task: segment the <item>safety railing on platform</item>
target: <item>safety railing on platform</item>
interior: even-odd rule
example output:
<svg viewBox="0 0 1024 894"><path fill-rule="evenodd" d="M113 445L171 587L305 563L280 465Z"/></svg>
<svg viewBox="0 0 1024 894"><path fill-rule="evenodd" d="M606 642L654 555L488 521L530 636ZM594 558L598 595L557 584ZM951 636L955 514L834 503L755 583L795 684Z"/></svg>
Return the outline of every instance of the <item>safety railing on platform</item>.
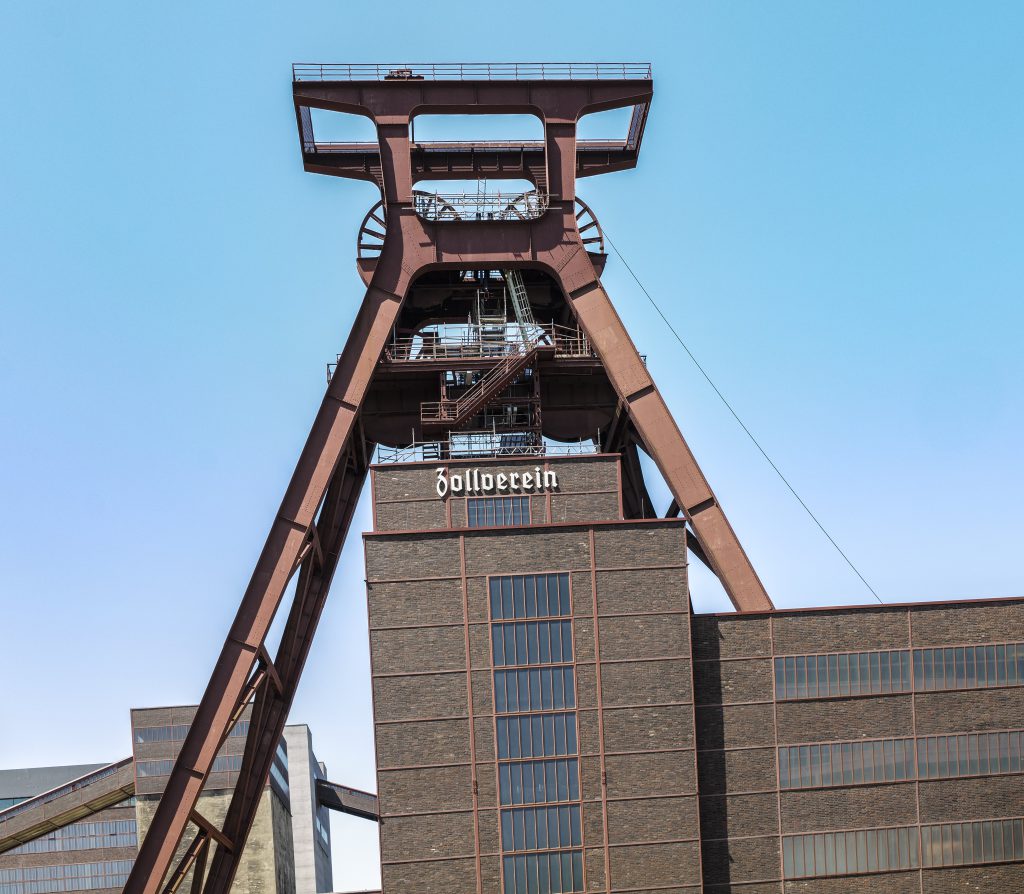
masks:
<svg viewBox="0 0 1024 894"><path fill-rule="evenodd" d="M518 323L507 323L503 330L496 333L488 326L485 334L477 324L443 324L432 327L411 337L395 338L385 348L385 360L391 362L453 360L498 358L510 353L521 353L526 348ZM538 325L528 328L526 341L530 344L547 344L555 346L555 358L587 358L595 356L586 337L579 329L552 324Z"/></svg>
<svg viewBox="0 0 1024 894"><path fill-rule="evenodd" d="M545 150L544 141L467 141L433 141L412 143L412 150L430 153L457 152L463 151L511 153ZM304 126L303 135L303 151L309 153L337 154L374 152L379 150L379 144L375 141L342 142L316 141L312 135L312 130L307 131ZM612 151L635 147L639 127L631 127L630 132L624 140L606 139L579 139L576 144L577 150L598 151Z"/></svg>
<svg viewBox="0 0 1024 894"><path fill-rule="evenodd" d="M532 63L528 62L472 63L293 63L293 81L353 81L464 80L647 80L652 78L651 64L646 62L601 63L597 62Z"/></svg>
<svg viewBox="0 0 1024 894"><path fill-rule="evenodd" d="M526 435L488 431L460 433L448 440L432 441L415 441L403 447L378 446L376 462L381 464L458 459L489 458L513 456L563 456L596 454L599 448L592 440L564 443L531 443Z"/></svg>

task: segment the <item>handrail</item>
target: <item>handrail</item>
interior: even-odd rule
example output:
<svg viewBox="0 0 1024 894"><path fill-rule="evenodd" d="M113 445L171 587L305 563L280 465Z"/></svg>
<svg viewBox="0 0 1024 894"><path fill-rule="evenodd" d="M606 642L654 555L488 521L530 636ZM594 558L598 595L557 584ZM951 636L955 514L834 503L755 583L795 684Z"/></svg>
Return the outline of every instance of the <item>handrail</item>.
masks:
<svg viewBox="0 0 1024 894"><path fill-rule="evenodd" d="M652 68L649 62L602 63L568 62L537 63L533 62L467 63L296 63L292 64L293 82L322 81L389 81L434 80L461 81L472 80L651 80Z"/></svg>
<svg viewBox="0 0 1024 894"><path fill-rule="evenodd" d="M421 403L421 422L453 422L468 416L471 410L487 400L488 394L494 383L501 381L519 367L525 366L537 350L537 345L533 344L525 351L510 353L472 385L472 387L457 399Z"/></svg>
<svg viewBox="0 0 1024 894"><path fill-rule="evenodd" d="M484 151L511 151L542 150L546 148L544 140L450 140L448 141L416 141L411 143L411 149L431 152L479 150ZM370 152L379 151L379 143L375 141L352 141L344 142L318 141L304 136L304 151L330 153L357 152ZM635 128L632 136L628 135L625 140L613 139L578 139L576 143L577 149L589 149L610 150L634 148Z"/></svg>
<svg viewBox="0 0 1024 894"><path fill-rule="evenodd" d="M487 430L453 433L452 439L435 441L415 441L408 445L400 447L378 445L376 459L377 464L437 460L443 457L452 459L477 457L522 456L553 456L586 455L599 453L597 445L593 441L585 440L563 444L541 444L517 443L505 433Z"/></svg>
<svg viewBox="0 0 1024 894"><path fill-rule="evenodd" d="M39 794L17 804L0 811L0 823L4 823L23 812L45 803L49 803L56 799L72 792L86 787L114 774L126 766L132 763L133 758L129 757L86 774L76 779L48 791Z"/></svg>
<svg viewBox="0 0 1024 894"><path fill-rule="evenodd" d="M502 331L491 336L482 334L478 325L453 324L449 326L440 323L434 331L425 331L409 337L395 338L385 347L384 362L411 362L445 360L492 359L511 353L521 353L524 347L518 325L514 323L506 323ZM556 324L538 325L530 327L532 343L546 343L554 346L556 357L591 357L595 354L581 330Z"/></svg>

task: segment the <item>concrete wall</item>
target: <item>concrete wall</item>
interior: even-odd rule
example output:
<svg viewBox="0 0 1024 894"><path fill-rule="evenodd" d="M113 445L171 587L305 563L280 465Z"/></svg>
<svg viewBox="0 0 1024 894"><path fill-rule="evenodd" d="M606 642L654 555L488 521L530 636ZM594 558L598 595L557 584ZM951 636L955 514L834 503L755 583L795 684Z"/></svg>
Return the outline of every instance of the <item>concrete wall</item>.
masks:
<svg viewBox="0 0 1024 894"><path fill-rule="evenodd" d="M323 776L313 751L311 733L306 725L290 725L285 728L285 738L288 747L290 800L292 812L292 831L295 867L295 894L314 894L333 891L330 846L322 844L316 829L317 812L329 837L329 822L326 809L318 806L315 793L315 781Z"/></svg>

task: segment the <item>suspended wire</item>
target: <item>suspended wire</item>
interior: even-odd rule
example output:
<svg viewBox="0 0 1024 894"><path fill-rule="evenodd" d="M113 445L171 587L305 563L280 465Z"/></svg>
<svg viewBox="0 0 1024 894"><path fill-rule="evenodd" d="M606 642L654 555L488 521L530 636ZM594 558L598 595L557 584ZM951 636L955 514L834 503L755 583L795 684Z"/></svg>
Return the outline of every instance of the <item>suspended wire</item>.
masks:
<svg viewBox="0 0 1024 894"><path fill-rule="evenodd" d="M605 239L669 330L750 440L775 472L803 509L878 602L884 604L882 599L826 529L765 450L688 347L616 246L606 230L602 228Z"/></svg>

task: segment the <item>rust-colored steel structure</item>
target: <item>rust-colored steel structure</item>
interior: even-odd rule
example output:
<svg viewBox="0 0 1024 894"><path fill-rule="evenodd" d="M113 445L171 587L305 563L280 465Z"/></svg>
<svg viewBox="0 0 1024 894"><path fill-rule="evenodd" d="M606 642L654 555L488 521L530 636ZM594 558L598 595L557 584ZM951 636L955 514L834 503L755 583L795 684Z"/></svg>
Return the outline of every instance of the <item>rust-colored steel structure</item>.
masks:
<svg viewBox="0 0 1024 894"><path fill-rule="evenodd" d="M294 65L293 93L304 166L307 171L373 181L381 189L381 201L366 215L357 242L357 266L367 291L195 717L124 891L131 894L179 890L192 870L191 891L221 894L231 886L375 448L419 451L422 459L450 457L456 437L480 428L504 449L543 452L546 443L589 438L601 451L621 453L626 517L656 517L638 459L642 450L653 459L675 497L669 514L686 516L693 553L715 573L738 610L771 609L771 601L600 282L605 257L598 219L576 196L577 178L635 167L654 90L649 64L526 64L458 65ZM533 114L543 123L543 140L515 143L414 143L410 124L417 114ZM226 735L248 702L254 701L249 735L236 789L221 829L196 812L198 797ZM519 196L443 196L417 191L413 185L425 179L528 179L536 190ZM366 116L376 127L377 143L323 143L314 136L313 109ZM619 141L577 141L577 124L584 115L616 108L633 109L628 130ZM506 323L522 331L521 356L496 358L488 352L487 332ZM271 657L266 636L294 576L298 577L281 644ZM475 348L437 337L439 326L475 319ZM516 314L484 308L499 286ZM450 375L454 353L463 374ZM193 839L181 847L191 824Z"/></svg>

